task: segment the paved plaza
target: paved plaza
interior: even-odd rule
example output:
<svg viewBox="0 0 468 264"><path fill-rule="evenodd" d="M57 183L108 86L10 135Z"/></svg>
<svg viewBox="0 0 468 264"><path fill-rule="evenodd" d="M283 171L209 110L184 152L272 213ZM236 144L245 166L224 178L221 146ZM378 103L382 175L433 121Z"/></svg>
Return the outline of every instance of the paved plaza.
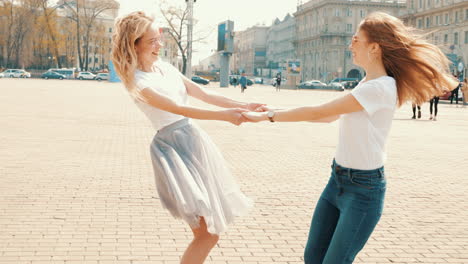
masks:
<svg viewBox="0 0 468 264"><path fill-rule="evenodd" d="M155 188L149 153L149 144L155 132L145 117L132 102L121 84L93 81L18 79L0 79L0 264L122 264L138 263L176 264L191 239L191 230L181 221L175 220L161 207ZM386 175L388 182L384 213L375 231L354 263L468 263L468 107L440 103L438 121L429 121L429 103L422 107L422 120L411 120L411 106L406 104L396 112L387 147ZM218 121L196 121L219 146L245 193L255 200L255 206L249 215L239 219L221 238L209 257L208 264L239 264L303 263L302 256L314 207L329 177L331 164L337 142L338 124L290 123L272 123L244 124L239 127ZM216 88L214 83L210 88L237 100L266 103L280 107L320 104L349 92L286 90L277 93L272 86L257 85L248 88L244 95L236 88ZM215 108L192 99L194 105Z"/></svg>

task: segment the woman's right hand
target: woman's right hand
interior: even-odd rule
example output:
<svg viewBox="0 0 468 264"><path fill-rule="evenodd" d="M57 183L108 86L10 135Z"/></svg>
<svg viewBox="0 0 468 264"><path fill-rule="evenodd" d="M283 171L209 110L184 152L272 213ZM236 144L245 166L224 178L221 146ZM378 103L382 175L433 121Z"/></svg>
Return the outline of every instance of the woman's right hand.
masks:
<svg viewBox="0 0 468 264"><path fill-rule="evenodd" d="M249 110L237 108L232 108L234 109L229 109L220 111L221 115L221 120L223 120L231 123L237 126L238 126L247 120L245 118L242 114L243 112L247 112Z"/></svg>

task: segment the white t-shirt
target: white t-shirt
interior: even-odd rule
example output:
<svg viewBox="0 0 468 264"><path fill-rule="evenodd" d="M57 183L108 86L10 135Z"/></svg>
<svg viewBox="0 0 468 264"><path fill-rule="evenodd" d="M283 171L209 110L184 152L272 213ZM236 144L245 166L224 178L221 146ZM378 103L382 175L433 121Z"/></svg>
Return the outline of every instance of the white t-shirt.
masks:
<svg viewBox="0 0 468 264"><path fill-rule="evenodd" d="M178 104L186 106L188 99L187 91L179 72L175 67L168 63L158 60L153 64L163 72L161 73L158 69L154 72L144 72L137 69L135 73L135 83L138 90L141 91L146 88L152 89L154 91L171 99ZM138 100L134 100L136 104L140 109L148 118L156 130L158 130L166 126L186 117L178 115L159 109Z"/></svg>
<svg viewBox="0 0 468 264"><path fill-rule="evenodd" d="M381 76L383 77L360 83L351 93L365 110L342 115L341 114L339 128L339 140L335 159L337 163L345 167L364 170L371 170L383 166L386 158L385 153L385 143L391 127L393 116L397 106L397 88L394 78L387 76Z"/></svg>

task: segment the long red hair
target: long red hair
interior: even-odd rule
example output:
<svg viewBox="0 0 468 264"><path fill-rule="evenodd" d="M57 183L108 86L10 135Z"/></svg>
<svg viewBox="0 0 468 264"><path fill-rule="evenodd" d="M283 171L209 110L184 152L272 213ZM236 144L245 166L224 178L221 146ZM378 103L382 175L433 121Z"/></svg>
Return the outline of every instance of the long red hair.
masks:
<svg viewBox="0 0 468 264"><path fill-rule="evenodd" d="M367 16L361 23L359 27L367 36L369 42L379 44L382 52L382 60L388 75L393 77L396 80L398 93L398 104L401 105L408 101L420 104L429 100L433 97L441 95L448 90L453 90L458 84L449 72L449 61L439 48L425 39L421 34L418 34L414 28L407 26L399 19L383 12L375 12Z"/></svg>

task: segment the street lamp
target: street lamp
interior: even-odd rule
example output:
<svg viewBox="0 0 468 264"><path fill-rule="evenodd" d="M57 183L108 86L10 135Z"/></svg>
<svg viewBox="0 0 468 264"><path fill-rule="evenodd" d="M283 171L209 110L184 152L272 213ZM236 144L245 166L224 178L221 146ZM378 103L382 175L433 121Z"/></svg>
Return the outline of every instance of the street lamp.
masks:
<svg viewBox="0 0 468 264"><path fill-rule="evenodd" d="M189 78L191 78L192 74L192 48L193 20L193 4L197 1L195 0L186 0L188 12L187 19L188 22L187 27L187 58L186 73L185 75Z"/></svg>

